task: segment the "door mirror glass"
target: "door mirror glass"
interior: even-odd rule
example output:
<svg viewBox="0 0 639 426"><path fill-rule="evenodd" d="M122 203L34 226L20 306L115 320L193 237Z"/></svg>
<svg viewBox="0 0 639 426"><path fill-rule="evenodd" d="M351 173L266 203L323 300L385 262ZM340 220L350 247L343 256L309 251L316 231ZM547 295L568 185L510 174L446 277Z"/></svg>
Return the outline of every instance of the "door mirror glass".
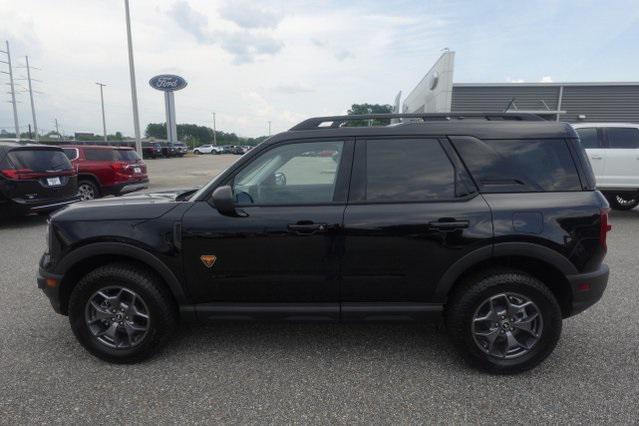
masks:
<svg viewBox="0 0 639 426"><path fill-rule="evenodd" d="M216 188L212 195L212 200L214 205L221 214L229 216L236 216L235 201L232 188L227 185Z"/></svg>

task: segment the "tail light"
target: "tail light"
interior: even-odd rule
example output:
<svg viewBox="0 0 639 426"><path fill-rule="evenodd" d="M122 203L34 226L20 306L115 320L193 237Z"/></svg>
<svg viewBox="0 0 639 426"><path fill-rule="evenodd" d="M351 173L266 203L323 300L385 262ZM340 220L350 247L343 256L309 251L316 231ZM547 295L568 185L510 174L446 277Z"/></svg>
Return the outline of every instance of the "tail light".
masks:
<svg viewBox="0 0 639 426"><path fill-rule="evenodd" d="M601 246L607 251L607 234L612 230L612 226L609 222L609 214L610 208L605 208L600 210L600 232L599 241Z"/></svg>
<svg viewBox="0 0 639 426"><path fill-rule="evenodd" d="M128 165L127 163L123 162L115 162L111 164L111 168L117 172L121 172L125 170Z"/></svg>
<svg viewBox="0 0 639 426"><path fill-rule="evenodd" d="M0 171L0 173L9 179L14 180L28 179L33 177L34 174L32 170L28 169L4 169Z"/></svg>

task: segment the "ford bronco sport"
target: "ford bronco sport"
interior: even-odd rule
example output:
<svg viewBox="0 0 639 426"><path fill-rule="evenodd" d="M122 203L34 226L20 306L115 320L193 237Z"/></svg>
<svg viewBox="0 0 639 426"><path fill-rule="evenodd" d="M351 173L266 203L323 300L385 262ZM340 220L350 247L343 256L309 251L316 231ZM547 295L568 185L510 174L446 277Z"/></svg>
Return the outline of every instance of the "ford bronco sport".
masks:
<svg viewBox="0 0 639 426"><path fill-rule="evenodd" d="M150 194L74 204L51 217L48 232L48 249L40 261L38 283L58 313L68 315L73 333L92 354L112 362L136 362L153 354L172 334L178 320L262 319L285 320L410 320L443 319L455 345L472 365L496 373L515 373L534 367L552 352L560 336L563 319L579 313L599 300L607 284L608 268L604 263L609 205L597 190L587 157L573 129L567 124L541 121L535 116L520 114L403 114L311 118L263 142L199 191L180 194ZM350 120L403 119L401 124L375 127L350 127Z"/></svg>

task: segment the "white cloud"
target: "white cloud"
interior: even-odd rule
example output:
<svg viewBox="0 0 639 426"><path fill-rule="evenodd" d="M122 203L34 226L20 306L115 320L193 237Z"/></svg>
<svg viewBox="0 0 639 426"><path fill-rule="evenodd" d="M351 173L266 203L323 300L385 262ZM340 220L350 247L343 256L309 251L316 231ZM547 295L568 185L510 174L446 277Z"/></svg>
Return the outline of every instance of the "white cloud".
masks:
<svg viewBox="0 0 639 426"><path fill-rule="evenodd" d="M551 76L543 76L540 81L540 82L545 83L549 83L553 82L553 80Z"/></svg>
<svg viewBox="0 0 639 426"><path fill-rule="evenodd" d="M510 83L524 83L525 81L525 80L520 78L516 78L506 77L506 81Z"/></svg>
<svg viewBox="0 0 639 426"><path fill-rule="evenodd" d="M275 28L283 18L283 14L254 1L242 0L235 0L231 1L227 0L219 10L220 17L233 22L243 28L253 29L254 28Z"/></svg>

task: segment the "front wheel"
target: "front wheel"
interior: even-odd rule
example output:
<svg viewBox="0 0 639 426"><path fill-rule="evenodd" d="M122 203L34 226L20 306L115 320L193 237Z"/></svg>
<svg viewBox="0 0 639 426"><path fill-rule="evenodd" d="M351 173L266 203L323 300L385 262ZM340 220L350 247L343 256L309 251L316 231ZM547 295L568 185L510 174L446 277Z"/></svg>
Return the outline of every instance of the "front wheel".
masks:
<svg viewBox="0 0 639 426"><path fill-rule="evenodd" d="M452 341L469 363L478 368L492 373L507 374L518 373L531 369L543 361L554 349L560 337L562 325L562 315L557 301L551 291L539 280L521 271L510 269L494 269L468 279L456 289L446 309L446 322Z"/></svg>
<svg viewBox="0 0 639 426"><path fill-rule="evenodd" d="M119 363L134 363L150 357L163 345L173 332L177 319L177 310L170 295L153 274L132 264L119 262L99 267L83 277L71 293L68 310L71 327L79 342L91 353L97 357L110 362Z"/></svg>
<svg viewBox="0 0 639 426"><path fill-rule="evenodd" d="M606 194L606 197L611 207L616 210L629 210L633 209L639 205L639 194L617 193L612 194Z"/></svg>

